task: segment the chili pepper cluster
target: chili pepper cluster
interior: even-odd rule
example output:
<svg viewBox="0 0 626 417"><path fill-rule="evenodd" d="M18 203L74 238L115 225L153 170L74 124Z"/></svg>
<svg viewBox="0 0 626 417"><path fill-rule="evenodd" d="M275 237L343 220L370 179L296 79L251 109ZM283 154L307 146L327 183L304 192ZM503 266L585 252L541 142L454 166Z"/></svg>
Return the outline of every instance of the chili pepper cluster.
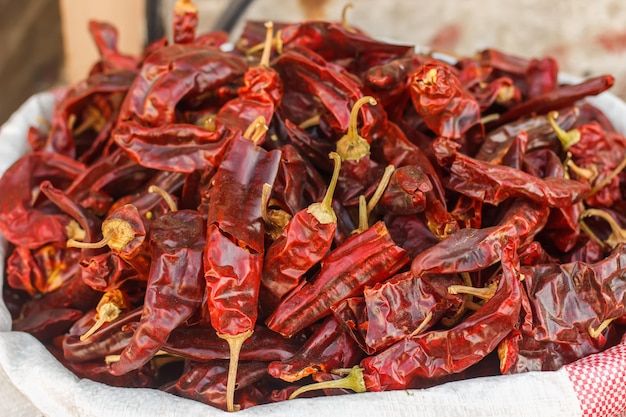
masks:
<svg viewBox="0 0 626 417"><path fill-rule="evenodd" d="M448 380L555 369L620 342L626 322L626 176L626 141L600 110L583 100L611 88L614 79L608 75L565 86L557 81L558 66L553 58L527 59L490 49L471 57L442 60L408 46L379 41L345 22L247 23L234 48L227 48L227 33L196 34L197 10L191 2L181 0L175 7L173 44L163 39L148 45L140 57L119 52L115 27L95 21L88 26L101 55L85 80L64 90L46 130L32 127L27 136L33 150L14 163L0 179L0 231L11 244L3 296L14 318L13 330L31 332L75 375L116 386L156 388L231 411L305 395L325 395L428 387Z"/></svg>

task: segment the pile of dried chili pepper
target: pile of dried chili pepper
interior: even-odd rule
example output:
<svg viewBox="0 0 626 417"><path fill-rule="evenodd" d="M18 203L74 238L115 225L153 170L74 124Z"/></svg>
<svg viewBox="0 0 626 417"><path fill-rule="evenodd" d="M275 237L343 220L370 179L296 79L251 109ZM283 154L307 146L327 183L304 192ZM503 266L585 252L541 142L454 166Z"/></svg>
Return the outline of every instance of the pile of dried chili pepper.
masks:
<svg viewBox="0 0 626 417"><path fill-rule="evenodd" d="M140 57L118 51L116 29L104 22L91 22L89 29L102 56L83 81L67 88L55 108L47 131L31 128L28 138L32 151L13 164L0 179L0 232L10 243L3 297L13 316L13 330L32 333L70 370L80 377L122 387L151 387L230 411L306 395L328 395L425 387L456 379L554 369L619 343L626 329L626 140L602 113L584 99L610 89L613 79L609 74L566 86L557 81L558 65L552 58L528 59L486 49L473 57L444 61L406 46L380 41L346 22L311 21L298 23L247 22L233 50L225 33L195 33L199 14L191 1L180 0L174 11L174 42L163 39L148 45Z"/></svg>

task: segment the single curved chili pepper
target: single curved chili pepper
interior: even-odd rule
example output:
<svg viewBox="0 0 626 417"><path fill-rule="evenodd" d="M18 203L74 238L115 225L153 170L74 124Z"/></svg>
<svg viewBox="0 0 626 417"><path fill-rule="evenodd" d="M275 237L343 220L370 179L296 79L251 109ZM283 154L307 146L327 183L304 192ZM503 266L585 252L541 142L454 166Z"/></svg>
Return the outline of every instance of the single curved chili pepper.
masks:
<svg viewBox="0 0 626 417"><path fill-rule="evenodd" d="M283 84L277 72L270 68L270 54L273 31L273 23L268 21L265 25L267 29L266 42L260 65L248 68L244 75L244 85L238 89L238 97L224 104L219 110L216 117L217 122L225 124L231 130L245 131L259 116L263 116L266 121L271 121L283 95Z"/></svg>
<svg viewBox="0 0 626 417"><path fill-rule="evenodd" d="M230 380L228 371L229 367L227 361L214 361L206 363L198 363L194 364L178 379L174 388L175 393L183 397L193 399L220 408L224 410L228 410L228 400L226 394L226 386ZM242 371L237 380L237 390L240 390L258 381L267 374L267 364L263 362L242 362L240 366Z"/></svg>
<svg viewBox="0 0 626 417"><path fill-rule="evenodd" d="M266 250L261 281L261 303L266 311L270 312L275 309L282 297L298 285L305 273L326 256L332 245L337 227L337 218L331 205L341 166L341 157L336 153L332 153L328 156L335 161L335 170L323 201L311 204L308 208L298 211L291 219L282 233Z"/></svg>
<svg viewBox="0 0 626 417"><path fill-rule="evenodd" d="M100 62L96 64L104 72L123 69L130 70L136 70L139 65L139 59L133 56L123 54L118 51L118 31L114 26L108 23L95 20L88 21L88 28L94 41L100 55Z"/></svg>
<svg viewBox="0 0 626 417"><path fill-rule="evenodd" d="M42 342L46 342L57 336L64 334L72 325L76 321L84 314L81 310L63 307L49 307L51 308L42 309L28 314L12 322L12 330L26 332L32 335Z"/></svg>
<svg viewBox="0 0 626 417"><path fill-rule="evenodd" d="M64 337L62 342L63 356L67 362L75 363L101 360L107 356L119 354L128 345L134 333L124 328L133 323L138 323L141 317L143 308L139 307L132 310L123 311L119 317L115 320L104 324L88 338L82 341L81 337L92 327L95 322L96 311L91 311L75 322Z"/></svg>
<svg viewBox="0 0 626 417"><path fill-rule="evenodd" d="M185 44L194 42L196 29L198 24L198 7L190 0L178 0L174 6L173 21L173 41L177 44Z"/></svg>
<svg viewBox="0 0 626 417"><path fill-rule="evenodd" d="M552 207L565 207L582 200L590 189L589 184L563 178L552 177L543 179L537 178L513 168L479 161L473 158L457 153L450 169L451 174L446 184L449 188L467 196L481 200L486 203L497 205L509 198L516 196L522 196Z"/></svg>
<svg viewBox="0 0 626 417"><path fill-rule="evenodd" d="M130 343L121 354L119 361L112 364L110 371L115 375L121 375L141 367L150 360L167 340L170 333L194 314L201 305L204 294L202 275L202 256L205 244L205 235L204 220L199 213L191 210L180 210L172 203L170 213L164 214L152 221L150 229L151 261L142 317ZM149 192L157 192L169 201L170 196L157 187L153 187Z"/></svg>
<svg viewBox="0 0 626 417"><path fill-rule="evenodd" d="M307 340L300 350L291 357L280 361L270 362L267 370L270 375L288 382L294 382L311 375L322 372L328 372L332 369L350 367L356 364L363 357L363 353L353 339L335 317L331 315L324 322Z"/></svg>
<svg viewBox="0 0 626 417"><path fill-rule="evenodd" d="M4 237L14 245L34 249L48 243L62 244L68 237L68 226L72 220L70 216L60 213L57 208L40 202L37 194L39 183L43 180L48 179L57 187L64 188L85 169L85 165L59 154L52 154L40 152L34 152L26 155L15 162L4 174L0 179L0 194L2 198L0 205L0 231Z"/></svg>
<svg viewBox="0 0 626 417"><path fill-rule="evenodd" d="M610 88L614 83L614 78L610 75L604 75L588 79L578 84L572 85L565 85L548 92L525 101L510 109L499 117L497 120L489 124L489 127L498 126L531 114L545 114L551 111L574 105L578 101L586 97L597 95Z"/></svg>
<svg viewBox="0 0 626 417"><path fill-rule="evenodd" d="M266 151L259 147L251 140L240 137L233 141L214 177L214 184L209 197L210 201L207 224L207 242L204 253L204 273L211 324L219 336L228 342L231 352L231 363L227 397L229 411L236 409L233 401L239 351L242 343L253 333L258 313L258 299L263 265L264 243L263 220L261 214L263 184L272 184L276 176L280 160L280 151ZM253 128L258 130L265 121L261 119Z"/></svg>
<svg viewBox="0 0 626 417"><path fill-rule="evenodd" d="M246 64L241 58L221 51L217 49L189 44L176 44L158 49L145 59L139 74L135 79L126 96L121 108L119 117L119 121L127 121L131 120L146 126L154 127L162 125L176 124L176 106L180 104L181 100L189 100L216 89L234 80L242 75L247 68Z"/></svg>
<svg viewBox="0 0 626 417"><path fill-rule="evenodd" d="M338 247L332 251L322 260L321 269L312 279L303 282L286 295L266 322L268 327L286 337L290 337L319 319L331 313L331 307L345 298L360 295L365 287L381 282L390 277L407 263L409 259L405 251L393 242L383 222L377 222L366 230L350 237Z"/></svg>
<svg viewBox="0 0 626 417"><path fill-rule="evenodd" d="M304 92L320 99L323 110L320 116L322 122L327 124L333 132L346 132L350 124L350 113L356 102L364 96L362 86L346 73L337 71L324 62L315 62L301 53L294 50L289 50L277 57L273 63L274 68L279 74L283 80L285 92ZM361 108L363 119L361 130L364 138L369 142L383 135L386 128L387 118L383 109L379 106Z"/></svg>
<svg viewBox="0 0 626 417"><path fill-rule="evenodd" d="M449 138L460 138L473 126L480 123L480 105L462 86L459 80L446 65L442 65L441 61L428 60L416 71L411 76L410 92L414 108L423 118L425 124L438 136Z"/></svg>
<svg viewBox="0 0 626 417"><path fill-rule="evenodd" d="M416 277L426 273L437 274L447 274L476 271L484 269L500 260L499 256L500 250L507 241L513 238L518 239L520 248L524 247L533 241L534 237L546 224L548 216L548 208L534 202L520 199L515 201L503 215L502 219L498 225L479 229L462 229L435 245L418 254L412 261L411 270Z"/></svg>
<svg viewBox="0 0 626 417"><path fill-rule="evenodd" d="M356 392L373 391L383 391L395 389L405 389L419 380L441 377L463 371L481 360L496 348L499 343L512 331L519 317L522 291L519 276L519 266L516 254L517 247L514 240L503 246L501 255L503 271L497 281L497 289L482 307L458 325L448 330L434 330L407 337L376 355L367 357L361 361L360 365L353 367L349 375L342 380L314 384L295 391L290 398L313 389L331 388L348 388Z"/></svg>
<svg viewBox="0 0 626 417"><path fill-rule="evenodd" d="M31 297L39 293L43 294L54 291L60 287L76 273L80 256L77 251L69 250L52 245L45 245L37 249L28 249L24 247L15 247L7 259L5 273L6 283L15 289L26 291Z"/></svg>
<svg viewBox="0 0 626 417"><path fill-rule="evenodd" d="M229 359L230 355L229 348L211 329L201 325L196 325L188 327L180 327L172 331L166 343L162 346L161 350L193 361L204 362L221 359ZM271 331L264 326L257 325L252 335L243 343L239 359L243 361L278 361L287 359L294 355L301 347L304 342L304 338L298 337L286 339L276 333Z"/></svg>
<svg viewBox="0 0 626 417"><path fill-rule="evenodd" d="M363 314L361 318L354 323L355 328L352 333L363 350L370 355L383 350L405 337L423 332L437 324L442 317L453 312L461 306L463 300L459 295L448 293L448 287L452 285L462 285L463 281L457 274L445 275L432 275L426 274L415 278L410 271L395 276L386 281L365 289L362 301Z"/></svg>

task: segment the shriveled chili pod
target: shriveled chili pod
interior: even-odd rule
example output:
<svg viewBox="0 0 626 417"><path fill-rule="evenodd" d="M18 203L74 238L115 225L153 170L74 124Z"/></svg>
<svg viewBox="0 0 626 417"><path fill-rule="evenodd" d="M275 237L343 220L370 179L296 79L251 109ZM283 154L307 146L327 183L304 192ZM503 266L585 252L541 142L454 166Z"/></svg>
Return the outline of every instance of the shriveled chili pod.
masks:
<svg viewBox="0 0 626 417"><path fill-rule="evenodd" d="M190 0L178 0L174 6L173 19L173 41L177 44L181 44L192 43L195 39L197 24L198 26L198 7Z"/></svg>
<svg viewBox="0 0 626 417"><path fill-rule="evenodd" d="M235 411L234 395L238 358L242 343L253 333L258 313L258 299L263 266L265 236L261 212L263 184L272 184L278 169L280 158L280 151L266 151L255 144L253 140L240 137L233 141L214 177L214 184L209 197L210 201L207 224L207 242L204 252L204 273L211 324L219 336L229 343L231 353L227 399L229 411ZM265 134L265 122L262 118L252 125L251 137L259 137Z"/></svg>
<svg viewBox="0 0 626 417"><path fill-rule="evenodd" d="M339 155L333 152L328 155L335 163L335 169L323 201L311 204L308 208L298 211L291 219L282 233L267 249L265 254L261 284L261 301L265 311L272 312L283 296L298 285L305 273L321 260L330 250L337 227L337 217L332 207L332 201L341 166L341 159Z"/></svg>
<svg viewBox="0 0 626 417"><path fill-rule="evenodd" d="M427 379L437 378L461 372L483 359L512 331L518 320L521 306L521 288L518 259L516 255L517 247L514 240L503 246L501 255L503 272L498 278L496 291L476 312L453 328L446 330L433 330L407 337L374 356L369 356L362 360L360 365L353 367L344 379L309 385L295 391L290 398L294 398L303 393L311 390L330 388L347 388L357 392L403 389L423 383Z"/></svg>
<svg viewBox="0 0 626 417"><path fill-rule="evenodd" d="M102 72L125 69L130 70L136 70L139 65L139 58L121 53L118 48L118 30L110 23L94 20L88 21L88 28L92 38L100 55L100 61L96 64Z"/></svg>
<svg viewBox="0 0 626 417"><path fill-rule="evenodd" d="M204 220L198 212L191 210L177 210L176 206L172 205L171 212L164 214L152 221L150 230L151 260L142 317L130 343L121 354L119 361L111 364L110 371L115 375L121 375L141 367L149 361L166 341L171 331L186 321L200 308L204 295L204 288L202 276L203 268L202 258L205 245L205 235ZM157 192L169 199L169 195L155 187L150 192Z"/></svg>
<svg viewBox="0 0 626 417"><path fill-rule="evenodd" d="M38 197L38 187L41 181L48 179L57 187L64 188L85 169L85 165L59 154L53 154L34 152L26 155L10 166L0 179L0 193L3 197L0 206L0 231L7 240L16 245L34 249L47 243L60 244L68 238L67 227L72 220L70 216L60 213L58 209L43 204ZM37 190L35 195L32 190Z"/></svg>
<svg viewBox="0 0 626 417"><path fill-rule="evenodd" d="M311 375L323 372L329 372L334 369L339 368L352 367L363 357L363 353L346 330L333 315L325 319L323 324L315 331L292 357L279 361L270 362L268 366L268 373L272 376L288 382L294 382Z"/></svg>
<svg viewBox="0 0 626 417"><path fill-rule="evenodd" d="M473 126L480 123L480 105L464 88L456 76L447 65L435 60L428 60L412 74L410 88L412 102L416 110L423 118L424 122L436 135L451 138L460 138Z"/></svg>
<svg viewBox="0 0 626 417"><path fill-rule="evenodd" d="M290 337L311 324L331 313L331 307L345 298L360 295L366 286L371 286L390 277L407 263L409 259L405 251L394 243L384 223L379 221L364 231L350 237L326 256L322 261L320 271L308 281L304 281L285 296L271 315L266 321L268 327L286 337Z"/></svg>
<svg viewBox="0 0 626 417"><path fill-rule="evenodd" d="M161 350L179 356L192 361L203 362L222 359L229 359L230 355L229 348L209 327L202 325L195 325L187 327L180 327L172 331L166 343L162 346ZM239 358L243 361L274 361L287 359L295 354L300 348L305 340L304 336L287 339L261 325L257 325L252 335L243 343Z"/></svg>

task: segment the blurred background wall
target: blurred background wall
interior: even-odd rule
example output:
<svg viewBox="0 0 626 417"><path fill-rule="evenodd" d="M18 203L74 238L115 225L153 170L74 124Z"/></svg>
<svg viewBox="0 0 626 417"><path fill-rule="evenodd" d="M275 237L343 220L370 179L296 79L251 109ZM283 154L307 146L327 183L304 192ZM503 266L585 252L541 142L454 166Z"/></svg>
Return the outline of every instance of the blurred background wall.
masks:
<svg viewBox="0 0 626 417"><path fill-rule="evenodd" d="M489 46L526 57L554 56L563 71L580 76L590 76L610 72L618 80L612 92L626 99L626 0L439 0L430 2L406 0L352 0L353 8L348 11L348 21L375 36L407 42L467 55ZM134 54L141 49L147 38L170 34L172 8L176 0L0 0L0 124L4 121L17 106L33 93L57 84L76 81L84 76L97 56L87 30L87 19L107 20L116 25L120 32L121 50ZM237 6L246 5L245 11L232 27L232 35L235 39L245 19L285 21L296 21L304 19L339 19L346 0L194 0L200 10L200 25L202 30L209 30L219 24L225 13Z"/></svg>

